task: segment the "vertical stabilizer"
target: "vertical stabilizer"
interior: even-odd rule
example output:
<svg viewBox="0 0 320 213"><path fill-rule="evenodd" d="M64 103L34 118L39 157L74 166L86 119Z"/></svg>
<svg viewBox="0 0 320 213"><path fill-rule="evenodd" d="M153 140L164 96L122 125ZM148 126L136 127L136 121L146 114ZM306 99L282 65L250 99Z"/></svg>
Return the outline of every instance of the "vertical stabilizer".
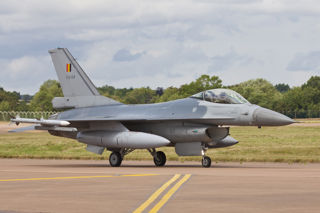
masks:
<svg viewBox="0 0 320 213"><path fill-rule="evenodd" d="M71 108L84 107L105 105L122 104L112 99L107 97L101 96L94 85L89 78L82 69L75 59L66 48L56 48L58 49L49 50L56 71L64 96L65 97L55 97L52 101L53 107L57 109Z"/></svg>
<svg viewBox="0 0 320 213"><path fill-rule="evenodd" d="M56 72L62 88L63 93L65 97L86 96L95 96L100 95L93 83L91 81L82 69L75 59L70 53L67 48L56 48L58 49L49 50Z"/></svg>

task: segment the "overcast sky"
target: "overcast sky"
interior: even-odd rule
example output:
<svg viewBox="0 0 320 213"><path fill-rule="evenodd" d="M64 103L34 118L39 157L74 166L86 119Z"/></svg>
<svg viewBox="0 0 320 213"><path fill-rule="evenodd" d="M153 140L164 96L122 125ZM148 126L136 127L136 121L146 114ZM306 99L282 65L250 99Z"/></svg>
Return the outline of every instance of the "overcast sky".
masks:
<svg viewBox="0 0 320 213"><path fill-rule="evenodd" d="M118 88L148 86L152 88L160 87L177 86L194 80L203 74L216 75L222 79L224 85L234 84L251 79L264 78L273 83L286 83L292 86L300 86L313 75L320 75L320 1L312 0L201 0L165 1L153 0L112 1L100 0L81 1L55 0L46 1L40 0L0 0L0 86L7 90L33 94L38 90L40 85L47 79L57 79L48 51L57 47L67 47L97 86L108 84Z"/></svg>

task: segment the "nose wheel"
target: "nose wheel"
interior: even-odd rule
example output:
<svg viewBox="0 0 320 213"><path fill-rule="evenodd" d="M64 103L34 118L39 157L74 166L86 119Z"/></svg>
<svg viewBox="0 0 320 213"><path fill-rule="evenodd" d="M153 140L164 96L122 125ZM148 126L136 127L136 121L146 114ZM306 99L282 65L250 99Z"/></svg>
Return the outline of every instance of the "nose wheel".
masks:
<svg viewBox="0 0 320 213"><path fill-rule="evenodd" d="M206 168L209 168L211 165L211 158L207 156L203 156L202 161L202 166Z"/></svg>

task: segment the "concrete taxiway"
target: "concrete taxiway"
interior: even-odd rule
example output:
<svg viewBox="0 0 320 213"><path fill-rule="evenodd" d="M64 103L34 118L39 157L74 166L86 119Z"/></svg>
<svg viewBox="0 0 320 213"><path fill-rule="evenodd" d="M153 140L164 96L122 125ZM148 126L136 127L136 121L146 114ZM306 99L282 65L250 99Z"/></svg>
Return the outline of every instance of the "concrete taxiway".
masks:
<svg viewBox="0 0 320 213"><path fill-rule="evenodd" d="M285 212L320 212L320 164L251 163L223 163L213 164L211 168L202 168L198 162L168 162L167 166L162 168L155 168L152 161L124 161L122 166L118 168L109 167L106 161L78 160L48 160L0 159L0 212L151 212Z"/></svg>

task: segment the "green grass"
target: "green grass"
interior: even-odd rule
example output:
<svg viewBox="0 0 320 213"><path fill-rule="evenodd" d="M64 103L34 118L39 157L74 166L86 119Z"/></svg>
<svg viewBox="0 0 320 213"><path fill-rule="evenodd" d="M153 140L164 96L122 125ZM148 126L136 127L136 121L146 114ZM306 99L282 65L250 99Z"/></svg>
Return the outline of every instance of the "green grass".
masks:
<svg viewBox="0 0 320 213"><path fill-rule="evenodd" d="M254 127L231 127L231 136L240 141L237 145L231 147L216 149L211 149L206 153L216 162L227 161L248 162L320 162L320 126L288 126L284 127L264 127L261 129ZM105 153L101 156L85 151L86 145L70 139L52 136L45 132L25 132L23 133L10 133L0 134L0 157L5 158L38 158L61 159L105 159L109 157L110 152ZM202 157L178 157L173 148L166 147L159 149L166 153L168 160L177 160L181 161L194 160L200 160ZM145 150L136 150L125 157L125 159L130 160L152 160L150 154Z"/></svg>

